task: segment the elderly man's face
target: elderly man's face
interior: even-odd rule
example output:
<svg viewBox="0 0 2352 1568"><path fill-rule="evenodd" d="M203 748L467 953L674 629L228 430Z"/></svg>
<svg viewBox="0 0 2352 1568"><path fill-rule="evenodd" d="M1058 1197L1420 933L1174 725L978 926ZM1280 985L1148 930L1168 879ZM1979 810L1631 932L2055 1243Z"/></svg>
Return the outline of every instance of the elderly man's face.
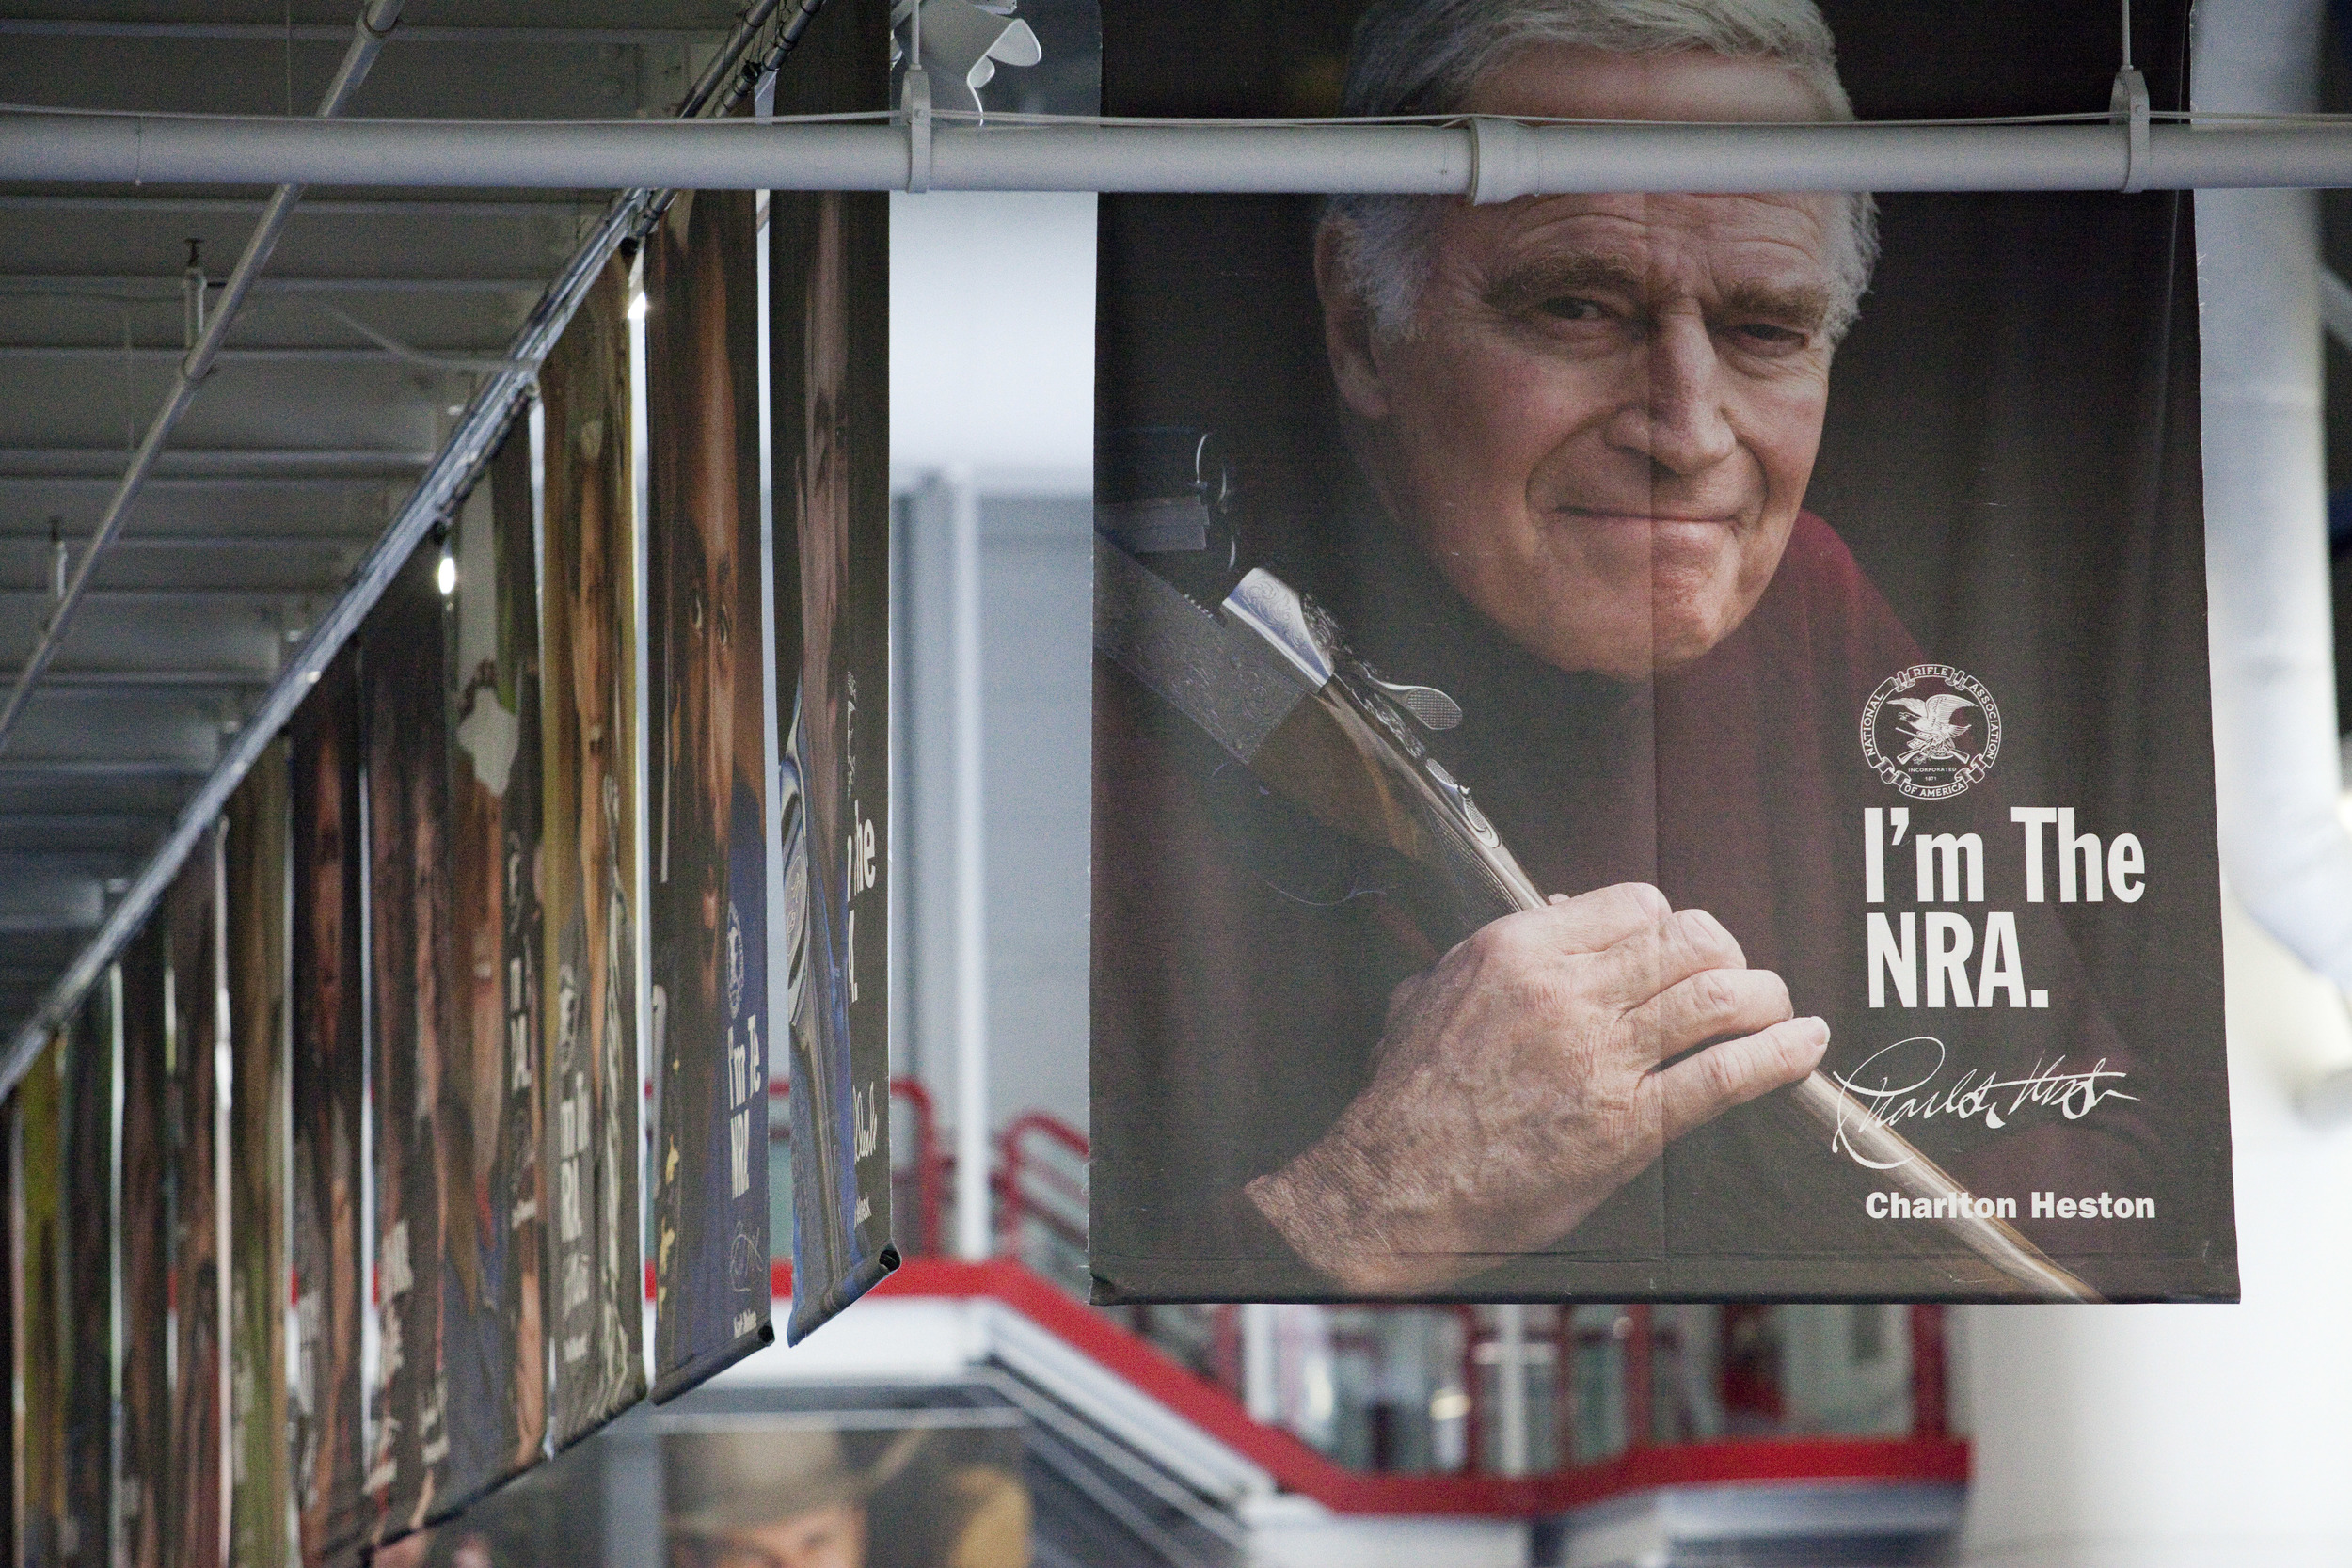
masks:
<svg viewBox="0 0 2352 1568"><path fill-rule="evenodd" d="M1832 257L1844 213L1836 196L1626 196L1535 198L1498 206L1446 205L1413 332L1384 341L1334 286L1330 236L1320 258L1334 367L1343 396L1366 428L1376 483L1456 588L1523 646L1558 667L1631 678L1698 657L1740 626L1771 580L1799 510L1819 445L1832 349L1824 328L1836 294ZM1701 54L1634 58L1535 45L1485 77L1467 107L1486 114L1660 119L1809 119L1822 113L1808 89L1780 66Z"/></svg>

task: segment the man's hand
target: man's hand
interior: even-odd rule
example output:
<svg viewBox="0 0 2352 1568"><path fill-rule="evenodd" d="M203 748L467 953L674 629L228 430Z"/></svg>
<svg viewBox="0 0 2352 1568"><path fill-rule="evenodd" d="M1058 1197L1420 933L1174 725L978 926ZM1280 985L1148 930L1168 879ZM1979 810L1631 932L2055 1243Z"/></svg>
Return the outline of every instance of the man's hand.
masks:
<svg viewBox="0 0 2352 1568"><path fill-rule="evenodd" d="M1352 1292L1398 1295L1446 1284L1506 1254L1538 1250L1565 1234L1680 1135L1736 1105L1804 1077L1824 1054L1830 1032L1820 1018L1793 1019L1786 985L1774 973L1749 969L1737 941L1704 911L1675 911L1656 887L1626 883L1491 922L1396 993L1370 1084L1321 1140L1282 1169L1251 1181L1246 1194L1304 1259ZM1661 1065L1708 1039L1734 1036L1663 1069Z"/></svg>

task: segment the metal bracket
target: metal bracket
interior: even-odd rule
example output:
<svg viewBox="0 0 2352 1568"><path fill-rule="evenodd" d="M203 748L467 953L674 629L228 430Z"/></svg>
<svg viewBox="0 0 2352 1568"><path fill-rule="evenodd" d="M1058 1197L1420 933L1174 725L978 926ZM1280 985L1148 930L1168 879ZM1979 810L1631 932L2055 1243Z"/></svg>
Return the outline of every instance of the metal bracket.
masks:
<svg viewBox="0 0 2352 1568"><path fill-rule="evenodd" d="M1468 120L1470 143L1470 198L1473 204L1503 203L1529 193L1534 187L1528 154L1534 139L1529 127L1515 120L1478 116Z"/></svg>
<svg viewBox="0 0 2352 1568"><path fill-rule="evenodd" d="M2127 66L2117 72L2111 94L2110 118L2114 123L2126 127L2126 172L2121 190L2128 195L2145 190L2150 174L2150 130L2151 117L2149 92L2142 71Z"/></svg>
<svg viewBox="0 0 2352 1568"><path fill-rule="evenodd" d="M928 73L916 63L910 63L903 79L901 113L908 129L909 157L907 190L912 193L927 192L930 186L933 167L932 107Z"/></svg>

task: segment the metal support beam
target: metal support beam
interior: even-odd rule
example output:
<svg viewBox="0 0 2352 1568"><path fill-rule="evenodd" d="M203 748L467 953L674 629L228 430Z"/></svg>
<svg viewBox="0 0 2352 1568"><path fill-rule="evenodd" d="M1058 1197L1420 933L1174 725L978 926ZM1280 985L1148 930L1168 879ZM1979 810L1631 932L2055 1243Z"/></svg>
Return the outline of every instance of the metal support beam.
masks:
<svg viewBox="0 0 2352 1568"><path fill-rule="evenodd" d="M198 778L212 770L203 763L188 758L152 757L108 759L80 758L26 758L0 760L0 782L38 778Z"/></svg>
<svg viewBox="0 0 2352 1568"><path fill-rule="evenodd" d="M426 467L434 460L433 452L361 448L241 448L181 449L147 455L144 464L137 461L141 454L106 447L61 447L54 448L0 448L0 470L11 471L3 477L32 478L107 477L122 469L127 460L142 477L158 461L215 471L239 467L270 470L311 465L326 467L408 470ZM113 540L103 529L92 539Z"/></svg>
<svg viewBox="0 0 2352 1568"><path fill-rule="evenodd" d="M263 210L207 322L199 298L197 317L202 327L98 523L72 578L57 599L0 714L0 751L4 751L36 684L70 632L76 611L109 545L123 528L143 483L212 369L238 313L274 249L304 191L301 182L282 182ZM348 47L315 112L321 122L340 114L372 69L386 38L398 21L405 0L368 0L353 24Z"/></svg>
<svg viewBox="0 0 2352 1568"><path fill-rule="evenodd" d="M253 278L237 297L309 293L536 293L545 287L543 279L514 277L408 277L373 275L361 277L284 277ZM13 295L63 296L103 293L111 298L115 291L152 289L152 303L179 303L184 282L179 276L127 274L0 274L0 299ZM228 284L215 285L225 295L211 307L217 314L226 310L226 289L235 283L233 274ZM10 122L0 115L0 129Z"/></svg>
<svg viewBox="0 0 2352 1568"><path fill-rule="evenodd" d="M48 1029L65 1018L138 928L243 779L430 530L456 505L490 457L546 357L604 266L660 193L638 187L617 197L532 309L510 347L504 363L476 392L433 463L352 578L351 584L312 627L211 768L187 768L205 776L145 863L0 1058L0 1098L11 1090L38 1056ZM716 98L772 12L775 0L759 0L708 64L680 109L685 116L698 115ZM0 760L0 782L25 768Z"/></svg>
<svg viewBox="0 0 2352 1568"><path fill-rule="evenodd" d="M407 356L381 348L299 346L223 349L215 358L217 364L314 366L347 364L408 365L419 356L428 357L444 369L486 372L501 363L498 350L469 346L451 349L421 348ZM178 363L184 359L184 350L175 347L144 345L128 348L92 344L53 345L0 344L0 360L31 360L45 363L87 363L103 365Z"/></svg>
<svg viewBox="0 0 2352 1568"><path fill-rule="evenodd" d="M341 552L364 548L373 541L374 534L279 534L263 532L232 534L199 533L147 535L118 540L116 550L262 548L278 552L302 551ZM48 531L0 531L0 547L30 546L45 548L56 542ZM60 537L69 547L79 547L87 542L88 535L68 532Z"/></svg>
<svg viewBox="0 0 2352 1568"><path fill-rule="evenodd" d="M2304 120L2153 126L2136 168L2133 128L2123 124L1544 124L1481 119L1444 124L1094 121L977 125L942 114L929 127L927 162L908 125L748 120L546 122L337 120L10 110L0 114L0 180L250 183L277 179L321 184L535 188L896 189L1453 195L1497 202L1526 194L1693 189L1726 192L1826 190L1926 191L2322 186L2352 185L2352 125Z"/></svg>
<svg viewBox="0 0 2352 1568"><path fill-rule="evenodd" d="M507 219L572 215L590 217L602 209L597 205L583 209L576 200L551 196L530 199L353 198L308 198L295 213L296 219L335 216ZM135 197L0 194L0 212L116 214L145 216L168 212L258 214L266 209L266 198L187 196L167 189Z"/></svg>
<svg viewBox="0 0 2352 1568"><path fill-rule="evenodd" d="M238 42L281 45L285 42L338 42L349 38L349 28L326 24L283 25L268 23L135 22L63 19L0 19L0 36ZM678 27L426 26L402 28L398 36L402 42L539 48L689 43L720 38L721 29Z"/></svg>
<svg viewBox="0 0 2352 1568"><path fill-rule="evenodd" d="M334 581L310 585L174 587L170 588L101 587L85 590L84 598L119 603L167 605L183 601L213 608L227 603L320 599L339 593L344 584L340 577ZM0 584L0 601L31 599L43 602L53 597L51 587Z"/></svg>
<svg viewBox="0 0 2352 1568"><path fill-rule="evenodd" d="M190 491L279 490L317 489L348 490L357 487L391 487L404 482L398 475L377 473L317 474L257 473L249 474L154 474L147 481L149 489ZM83 487L116 484L116 477L103 471L71 473L31 471L11 473L0 467L0 489L14 487Z"/></svg>
<svg viewBox="0 0 2352 1568"><path fill-rule="evenodd" d="M104 670L84 671L60 670L53 666L42 684L50 689L262 689L270 685L275 675L259 671L189 670ZM21 671L0 672L0 679L13 680L21 676Z"/></svg>

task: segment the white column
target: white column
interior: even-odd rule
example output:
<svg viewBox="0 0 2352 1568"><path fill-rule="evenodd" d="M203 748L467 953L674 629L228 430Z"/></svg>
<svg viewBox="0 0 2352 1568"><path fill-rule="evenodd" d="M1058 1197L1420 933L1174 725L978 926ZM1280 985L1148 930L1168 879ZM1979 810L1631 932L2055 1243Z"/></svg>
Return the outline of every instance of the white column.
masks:
<svg viewBox="0 0 2352 1568"><path fill-rule="evenodd" d="M1279 1396L1279 1348L1277 1330L1279 1308L1269 1304L1247 1304L1240 1307L1242 1370L1246 1410L1253 1419L1264 1424L1279 1424L1281 1413Z"/></svg>
<svg viewBox="0 0 2352 1568"><path fill-rule="evenodd" d="M1974 1307L1960 1315L1962 1413L1973 1427L1977 1460L1962 1560L2005 1568L2169 1568L2248 1562L2280 1568L2352 1562L2352 1233L2341 1207L2352 1184L2352 1132L2320 1128L2295 1109L2295 1094L2333 1063L2352 1061L2352 1032L2340 993L2258 927L2232 898L2225 911L2232 1117L2244 1305L2233 1307ZM2244 877L2250 902L2312 959L2328 963L2346 928L2339 898L2306 895L2345 867L2342 830L2335 825L2335 711L2324 522L2314 210L2309 192L2207 192L2197 198L2205 377L2203 404L2217 767L2225 867ZM2314 107L2320 39L2316 0L2200 0L2195 71L2200 106L2244 111Z"/></svg>
<svg viewBox="0 0 2352 1568"><path fill-rule="evenodd" d="M2352 1031L2333 989L2295 960L2232 905L2227 912L2231 1083L2243 1304L2235 1307L1979 1307L1959 1313L1961 1412L1974 1431L1975 1467L1962 1561L1989 1568L2205 1568L2242 1563L2285 1568L2352 1561L2352 1226L2345 1223L2342 1196L2352 1191L2352 1130L2316 1128L2294 1108L2285 1066L2315 1038L2352 1051Z"/></svg>
<svg viewBox="0 0 2352 1568"><path fill-rule="evenodd" d="M1524 1476L1531 1469L1526 1387L1525 1306L1506 1303L1494 1307L1497 1328L1496 1338L1498 1391L1496 1405L1500 1473L1507 1477Z"/></svg>
<svg viewBox="0 0 2352 1568"><path fill-rule="evenodd" d="M987 1258L993 1247L989 1174L992 1151L988 1077L984 832L980 519L978 500L969 469L956 468L945 475L951 496L951 689L955 869L955 1030L957 1104L956 1252L969 1261Z"/></svg>

